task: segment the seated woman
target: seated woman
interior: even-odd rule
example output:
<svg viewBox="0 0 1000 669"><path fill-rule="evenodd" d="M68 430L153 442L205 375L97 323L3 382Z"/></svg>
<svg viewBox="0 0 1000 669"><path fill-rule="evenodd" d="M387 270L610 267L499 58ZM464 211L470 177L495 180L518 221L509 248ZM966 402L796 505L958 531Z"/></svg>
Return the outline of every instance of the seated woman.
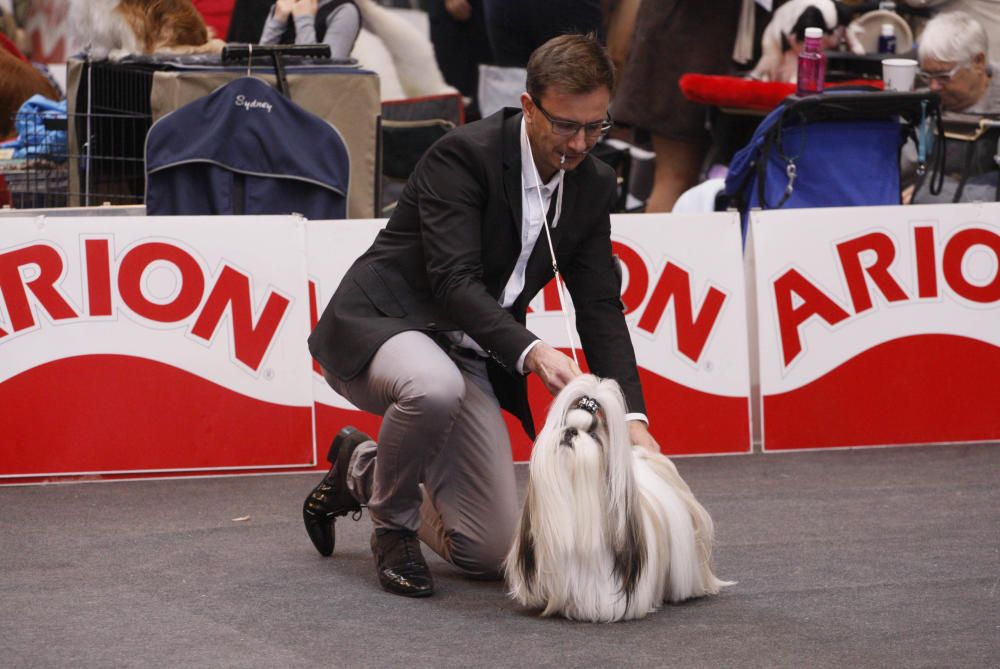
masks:
<svg viewBox="0 0 1000 669"><path fill-rule="evenodd" d="M940 94L944 112L984 115L1000 113L1000 66L987 62L988 38L981 24L972 16L962 11L939 15L929 21L919 39L918 56L920 67L917 80ZM976 141L968 179L961 201L994 200L996 196L997 166L993 158L997 151L996 134L991 141ZM965 166L967 143L959 140L945 140L945 179L941 194L931 195L926 184L920 189L913 201L919 203L952 201ZM911 160L915 153L908 150Z"/></svg>
<svg viewBox="0 0 1000 669"><path fill-rule="evenodd" d="M309 44L324 43L330 46L332 58L341 59L349 58L361 28L360 12L353 0L276 0L267 18L260 39L260 44Z"/></svg>

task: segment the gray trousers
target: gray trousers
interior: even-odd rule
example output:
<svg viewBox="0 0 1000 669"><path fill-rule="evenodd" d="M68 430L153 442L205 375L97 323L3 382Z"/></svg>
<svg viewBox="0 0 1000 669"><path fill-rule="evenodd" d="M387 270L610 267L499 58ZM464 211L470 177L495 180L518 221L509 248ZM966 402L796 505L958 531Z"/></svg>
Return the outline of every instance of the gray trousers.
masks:
<svg viewBox="0 0 1000 669"><path fill-rule="evenodd" d="M517 497L509 437L487 374L485 361L456 348L447 352L425 333L409 330L391 338L381 346L368 366L356 378L345 382L326 372L327 383L360 409L384 416L377 441L360 445L352 456L347 486L360 503L367 505L376 528L414 530L436 553L472 577L498 578L502 561L510 545L518 513Z"/></svg>

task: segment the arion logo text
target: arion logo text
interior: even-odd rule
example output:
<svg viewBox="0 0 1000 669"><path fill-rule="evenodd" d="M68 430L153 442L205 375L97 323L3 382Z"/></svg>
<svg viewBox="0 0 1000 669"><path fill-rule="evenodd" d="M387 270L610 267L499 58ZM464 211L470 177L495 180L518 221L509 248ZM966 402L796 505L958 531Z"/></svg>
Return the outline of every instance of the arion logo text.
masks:
<svg viewBox="0 0 1000 669"><path fill-rule="evenodd" d="M110 238L83 239L82 295L77 308L66 293L64 286L68 268L67 256L60 247L48 242L34 243L0 253L0 347L13 335L41 328L37 314L42 312L55 323L109 318L124 310L156 324L186 325L191 336L210 343L227 315L231 323L231 347L236 361L254 374L258 371L277 334L292 299L269 288L260 308L255 311L250 276L224 262L214 276L209 276L191 252L169 241L145 241L132 246L118 258L113 258ZM150 269L164 264L169 266L177 278L177 287L165 300L151 294L148 287Z"/></svg>

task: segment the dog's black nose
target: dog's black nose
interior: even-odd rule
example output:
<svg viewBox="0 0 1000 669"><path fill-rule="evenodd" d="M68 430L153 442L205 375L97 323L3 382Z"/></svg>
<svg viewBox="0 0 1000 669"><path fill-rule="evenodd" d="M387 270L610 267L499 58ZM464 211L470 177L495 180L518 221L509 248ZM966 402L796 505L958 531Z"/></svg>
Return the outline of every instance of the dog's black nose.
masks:
<svg viewBox="0 0 1000 669"><path fill-rule="evenodd" d="M578 434L578 430L574 427L570 427L565 430L561 441L561 445L573 448L573 441Z"/></svg>

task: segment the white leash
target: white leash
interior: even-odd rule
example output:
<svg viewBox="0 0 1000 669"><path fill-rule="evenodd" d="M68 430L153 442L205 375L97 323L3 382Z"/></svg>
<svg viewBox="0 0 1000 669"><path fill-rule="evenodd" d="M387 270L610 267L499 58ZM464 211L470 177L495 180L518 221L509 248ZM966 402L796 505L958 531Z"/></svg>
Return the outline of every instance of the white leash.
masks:
<svg viewBox="0 0 1000 669"><path fill-rule="evenodd" d="M574 362L579 367L579 361L577 355L576 339L574 334L575 328L575 312L565 299L561 277L558 266L547 218L547 214L541 194L542 181L533 157L533 152L529 139L528 143L529 156L536 179L536 193L539 204L539 209L548 244L554 277L556 282L560 309L563 313L569 343ZM564 189L564 179L565 171L561 168L561 174L557 197L556 214L557 219L561 212L561 206ZM565 162L565 154L562 155L561 165Z"/></svg>

